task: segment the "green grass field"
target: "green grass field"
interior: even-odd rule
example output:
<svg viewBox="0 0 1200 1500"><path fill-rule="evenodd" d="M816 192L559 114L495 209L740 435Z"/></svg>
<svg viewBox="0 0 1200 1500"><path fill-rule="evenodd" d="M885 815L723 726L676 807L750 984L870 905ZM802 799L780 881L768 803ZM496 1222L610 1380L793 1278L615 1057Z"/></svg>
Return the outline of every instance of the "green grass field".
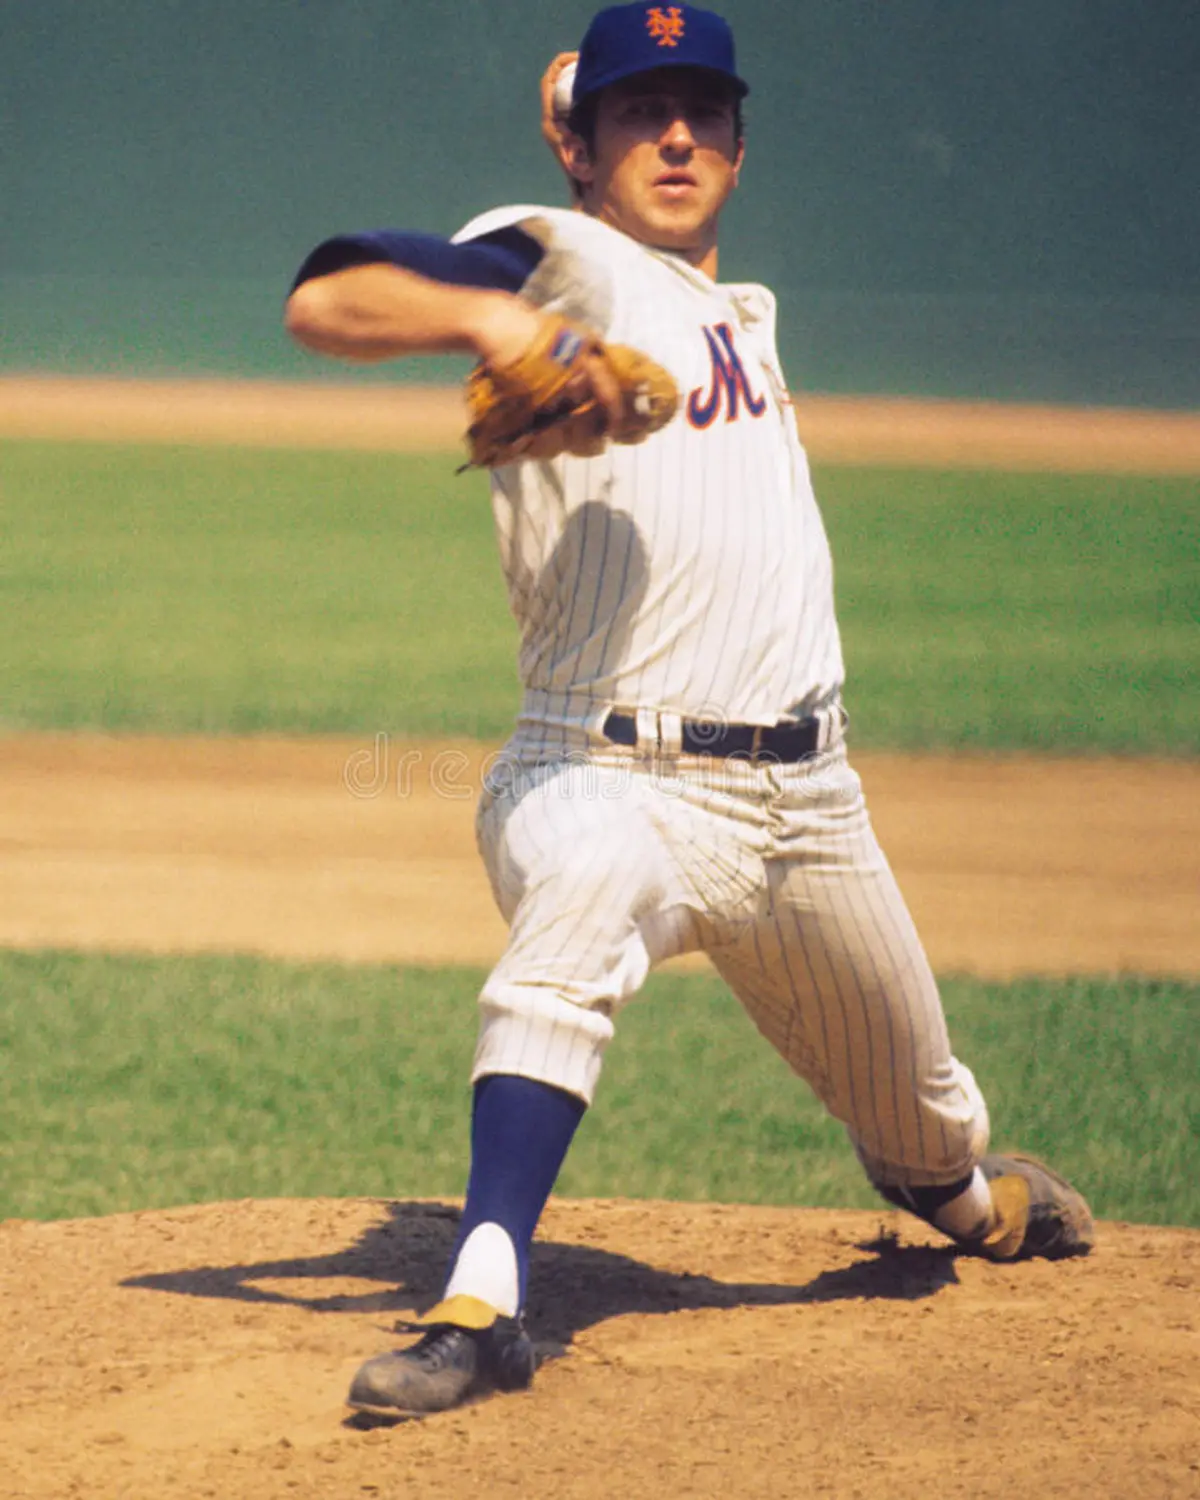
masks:
<svg viewBox="0 0 1200 1500"><path fill-rule="evenodd" d="M481 974L472 971L294 965L243 958L131 958L51 953L0 954L0 1037L6 1064L0 1086L0 1216L63 1217L226 1198L362 1194L405 1197L461 1194L466 1172L467 1077ZM994 1141L1047 1153L1089 1193L1102 1216L1200 1226L1199 985L1131 980L996 984L952 978L943 986L952 1032L992 1102ZM621 1017L595 1108L586 1117L558 1186L565 1196L653 1196L693 1200L864 1207L875 1205L844 1136L764 1044L719 981L702 976L659 975Z"/></svg>
<svg viewBox="0 0 1200 1500"><path fill-rule="evenodd" d="M461 734L494 740L506 733L516 701L515 640L495 557L484 481L452 477L452 459L0 442L0 595L9 624L0 658L0 730ZM463 1181L476 973L298 966L239 959L160 959L0 953L0 1216L62 1217L225 1197L326 1194L453 1195ZM1200 748L1196 588L1200 519L1196 481L831 469L816 477L834 547L856 745L1195 755ZM996 1141L1050 1153L1108 1216L1200 1225L1200 1123L1196 1104L1198 987L1127 979L996 985L948 980L944 991L954 1033L992 1101ZM840 1131L787 1075L718 984L699 977L659 976L623 1018L601 1090L560 1181L561 1193L861 1206L874 1203Z"/></svg>
<svg viewBox="0 0 1200 1500"><path fill-rule="evenodd" d="M477 475L454 478L452 458L6 442L0 445L4 530L0 548L0 593L12 623L0 661L0 726L152 731L460 734L493 740L506 734L516 701L515 638L494 553L485 482ZM1193 754L1200 750L1200 656L1197 639L1200 490L1194 480L830 469L816 478L834 549L856 745Z"/></svg>

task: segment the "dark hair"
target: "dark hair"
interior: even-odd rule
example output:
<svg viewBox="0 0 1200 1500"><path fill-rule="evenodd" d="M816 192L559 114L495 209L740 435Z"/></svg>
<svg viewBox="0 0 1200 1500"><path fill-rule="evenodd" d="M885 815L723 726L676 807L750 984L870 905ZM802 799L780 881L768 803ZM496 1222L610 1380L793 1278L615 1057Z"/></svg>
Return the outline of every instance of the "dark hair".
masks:
<svg viewBox="0 0 1200 1500"><path fill-rule="evenodd" d="M594 152L595 132L599 93L592 93L573 105L567 117L566 125L569 131L582 139L587 146L590 153Z"/></svg>

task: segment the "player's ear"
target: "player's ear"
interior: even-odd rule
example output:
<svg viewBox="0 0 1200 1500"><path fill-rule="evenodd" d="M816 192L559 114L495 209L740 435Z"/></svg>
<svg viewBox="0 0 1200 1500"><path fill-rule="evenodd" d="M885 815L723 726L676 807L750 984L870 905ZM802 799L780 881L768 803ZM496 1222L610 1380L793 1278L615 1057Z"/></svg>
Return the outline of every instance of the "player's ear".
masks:
<svg viewBox="0 0 1200 1500"><path fill-rule="evenodd" d="M589 186L594 180L594 167L589 149L583 138L565 129L561 137L560 158L565 171L573 178L584 186Z"/></svg>
<svg viewBox="0 0 1200 1500"><path fill-rule="evenodd" d="M733 178L734 186L738 185L745 154L745 143L743 138L739 137L736 142L735 153L733 161Z"/></svg>

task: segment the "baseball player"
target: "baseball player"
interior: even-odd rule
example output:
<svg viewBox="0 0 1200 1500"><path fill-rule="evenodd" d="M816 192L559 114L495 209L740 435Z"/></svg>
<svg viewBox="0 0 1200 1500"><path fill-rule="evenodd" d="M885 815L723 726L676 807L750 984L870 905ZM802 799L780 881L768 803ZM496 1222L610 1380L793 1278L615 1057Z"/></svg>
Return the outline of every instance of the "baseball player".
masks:
<svg viewBox="0 0 1200 1500"><path fill-rule="evenodd" d="M442 1411L488 1391L527 1387L534 1375L533 1349L522 1323L531 1238L579 1121L591 1101L619 1013L658 962L703 949L767 1040L843 1124L869 1178L881 1193L975 1253L999 1259L1085 1253L1094 1238L1088 1205L1062 1178L1028 1157L988 1155L988 1110L970 1070L952 1055L935 980L896 883L875 839L846 749L842 662L829 551L775 344L775 299L765 287L718 282L718 221L743 167L742 82L726 21L694 6L630 4L599 11L580 45L568 120L546 134L574 184L575 209L515 205L485 213L449 240L391 230L343 236L321 244L302 266L288 303L288 330L309 349L354 360L386 360L429 351L466 351L509 382L562 316L596 336L588 358L554 334L551 358L568 362L567 391L599 433L614 432L622 397L598 352L610 342L634 346L669 373L679 394L674 416L641 442L598 442L548 458L526 448L491 472L500 557L518 624L523 701L514 734L480 798L478 842L511 939L482 991L466 1201L441 1300L418 1322L416 1343L369 1359L352 1382L351 1405L389 1413Z"/></svg>

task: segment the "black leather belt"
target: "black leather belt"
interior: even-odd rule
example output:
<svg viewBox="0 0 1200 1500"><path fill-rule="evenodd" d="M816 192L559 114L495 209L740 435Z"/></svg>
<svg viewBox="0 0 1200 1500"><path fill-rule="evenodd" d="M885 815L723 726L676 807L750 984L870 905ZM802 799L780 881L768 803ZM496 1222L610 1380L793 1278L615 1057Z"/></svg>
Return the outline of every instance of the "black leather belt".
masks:
<svg viewBox="0 0 1200 1500"><path fill-rule="evenodd" d="M815 717L792 724L761 726L683 719L680 745L683 753L720 757L741 756L750 759L772 760L777 763L794 763L811 757L819 751L822 721ZM636 748L638 743L637 724L635 717L614 711L606 717L603 728L605 736L614 743Z"/></svg>

